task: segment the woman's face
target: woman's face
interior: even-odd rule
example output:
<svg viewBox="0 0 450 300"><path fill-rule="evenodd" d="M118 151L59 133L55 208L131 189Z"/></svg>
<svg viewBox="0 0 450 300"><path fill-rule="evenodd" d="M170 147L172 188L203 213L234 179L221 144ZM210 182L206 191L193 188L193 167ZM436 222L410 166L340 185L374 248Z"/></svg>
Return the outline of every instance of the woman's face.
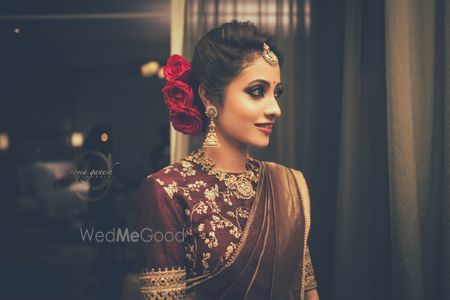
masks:
<svg viewBox="0 0 450 300"><path fill-rule="evenodd" d="M225 138L228 142L245 144L249 146L260 147L264 147L268 145L272 127L277 118L282 114L278 103L278 99L281 95L283 91L281 87L279 65L272 66L265 62L262 56L258 56L255 60L238 75L235 79L231 81L224 93L223 106L219 111L217 131L219 135L219 140Z"/></svg>

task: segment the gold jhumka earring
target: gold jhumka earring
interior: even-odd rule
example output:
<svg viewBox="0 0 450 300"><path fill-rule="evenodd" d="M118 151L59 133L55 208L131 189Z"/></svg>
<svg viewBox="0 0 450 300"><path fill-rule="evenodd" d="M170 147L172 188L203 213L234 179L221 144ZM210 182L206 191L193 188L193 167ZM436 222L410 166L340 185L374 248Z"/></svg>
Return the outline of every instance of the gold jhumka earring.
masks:
<svg viewBox="0 0 450 300"><path fill-rule="evenodd" d="M208 132L205 139L203 143L203 147L207 147L211 148L216 147L220 147L220 143L217 137L215 130L215 125L214 120L218 115L218 111L216 107L214 106L208 106L206 110L206 115L210 120Z"/></svg>

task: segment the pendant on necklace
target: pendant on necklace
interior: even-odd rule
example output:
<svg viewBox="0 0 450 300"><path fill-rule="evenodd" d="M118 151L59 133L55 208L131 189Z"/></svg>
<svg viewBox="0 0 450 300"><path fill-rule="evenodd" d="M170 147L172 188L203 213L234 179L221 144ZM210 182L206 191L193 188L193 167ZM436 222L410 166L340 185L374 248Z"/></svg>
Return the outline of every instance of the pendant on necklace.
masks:
<svg viewBox="0 0 450 300"><path fill-rule="evenodd" d="M250 181L245 178L239 178L236 183L236 186L235 184L238 193L243 196L243 198L247 199L251 198L254 194L255 192L252 185Z"/></svg>

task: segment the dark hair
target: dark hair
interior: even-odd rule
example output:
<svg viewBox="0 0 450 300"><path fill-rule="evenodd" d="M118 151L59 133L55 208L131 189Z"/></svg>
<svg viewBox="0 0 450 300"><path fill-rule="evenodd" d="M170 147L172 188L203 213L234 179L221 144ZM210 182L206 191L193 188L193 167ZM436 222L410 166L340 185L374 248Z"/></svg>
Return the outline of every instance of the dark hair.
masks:
<svg viewBox="0 0 450 300"><path fill-rule="evenodd" d="M271 51L275 53L278 58L280 68L282 67L283 57L281 53L272 45L270 36L266 33L259 30L254 23L249 21L243 22L233 21L225 23L211 30L203 37L196 44L191 64L192 64L193 80L192 86L195 96L194 103L202 113L203 119L204 129L208 126L208 121L204 113L205 108L198 94L198 88L200 84L203 84L206 96L220 107L223 105L223 97L225 89L233 79L237 76L262 53L264 43L268 44Z"/></svg>

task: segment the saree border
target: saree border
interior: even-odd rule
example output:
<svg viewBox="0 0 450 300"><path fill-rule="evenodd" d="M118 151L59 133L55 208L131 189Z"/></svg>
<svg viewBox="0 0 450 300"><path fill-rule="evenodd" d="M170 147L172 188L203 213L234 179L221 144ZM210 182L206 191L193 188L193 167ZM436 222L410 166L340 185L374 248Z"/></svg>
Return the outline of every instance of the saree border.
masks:
<svg viewBox="0 0 450 300"><path fill-rule="evenodd" d="M291 173L293 174L295 179L297 183L297 187L302 205L303 209L302 209L304 216L305 224L305 228L303 244L303 257L301 266L300 295L300 299L303 300L305 292L305 276L306 278L305 270L305 266L306 252L307 242L311 225L311 214L310 195L306 180L302 172L298 170L290 169Z"/></svg>

